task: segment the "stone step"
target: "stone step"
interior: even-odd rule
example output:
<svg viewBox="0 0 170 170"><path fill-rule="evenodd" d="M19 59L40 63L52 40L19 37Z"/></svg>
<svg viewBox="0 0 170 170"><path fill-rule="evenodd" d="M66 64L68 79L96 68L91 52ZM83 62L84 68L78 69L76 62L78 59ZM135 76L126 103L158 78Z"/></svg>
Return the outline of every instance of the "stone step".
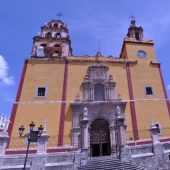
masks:
<svg viewBox="0 0 170 170"><path fill-rule="evenodd" d="M96 165L105 164L118 164L131 165L129 162L122 162L119 160L104 160L100 161L96 162L98 161L93 162L95 161L91 162L92 161L86 163L90 166L91 165L98 164Z"/></svg>
<svg viewBox="0 0 170 170"><path fill-rule="evenodd" d="M104 157L96 157L91 159L87 161L87 164L82 166L83 167L77 168L80 170L143 170L145 169L141 167L133 164L129 162L124 162L115 157L108 156L106 157L102 156Z"/></svg>
<svg viewBox="0 0 170 170"><path fill-rule="evenodd" d="M113 169L128 170L142 170L142 168L135 166L131 166L117 165L111 165L107 164L109 165L105 165L101 166L103 165L100 166L96 165L98 166L94 165L90 167L88 166L80 168L82 170L96 170L101 169L105 170L106 169L111 169L109 170Z"/></svg>

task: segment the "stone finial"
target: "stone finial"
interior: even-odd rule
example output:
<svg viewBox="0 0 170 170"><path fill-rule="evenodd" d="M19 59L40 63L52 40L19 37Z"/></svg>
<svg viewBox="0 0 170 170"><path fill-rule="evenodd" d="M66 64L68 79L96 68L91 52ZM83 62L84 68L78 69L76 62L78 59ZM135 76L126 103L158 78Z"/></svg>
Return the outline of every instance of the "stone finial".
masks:
<svg viewBox="0 0 170 170"><path fill-rule="evenodd" d="M98 51L95 56L95 60L98 61L99 59L102 55L103 54L99 51Z"/></svg>
<svg viewBox="0 0 170 170"><path fill-rule="evenodd" d="M113 79L112 75L109 75L109 81L113 81Z"/></svg>
<svg viewBox="0 0 170 170"><path fill-rule="evenodd" d="M10 119L6 116L3 115L3 113L0 117L0 131L2 132L6 132L8 128L10 121Z"/></svg>
<svg viewBox="0 0 170 170"><path fill-rule="evenodd" d="M89 76L90 75L86 74L84 80L84 81L88 81L89 80Z"/></svg>
<svg viewBox="0 0 170 170"><path fill-rule="evenodd" d="M86 106L83 110L83 120L88 120L88 110Z"/></svg>
<svg viewBox="0 0 170 170"><path fill-rule="evenodd" d="M159 126L158 128L154 122L152 122L150 126L150 130L153 143L159 143L160 142L159 137L159 130L160 132L159 128Z"/></svg>
<svg viewBox="0 0 170 170"><path fill-rule="evenodd" d="M80 102L81 100L80 93L78 93L76 97L75 102Z"/></svg>
<svg viewBox="0 0 170 170"><path fill-rule="evenodd" d="M116 108L117 116L120 116L121 114L121 109L118 105Z"/></svg>

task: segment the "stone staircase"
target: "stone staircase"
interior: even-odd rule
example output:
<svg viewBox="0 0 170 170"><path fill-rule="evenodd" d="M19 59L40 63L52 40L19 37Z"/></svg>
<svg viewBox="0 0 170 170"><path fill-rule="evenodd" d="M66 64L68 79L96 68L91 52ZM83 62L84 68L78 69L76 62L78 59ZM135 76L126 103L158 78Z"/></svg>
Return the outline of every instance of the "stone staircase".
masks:
<svg viewBox="0 0 170 170"><path fill-rule="evenodd" d="M141 167L136 165L129 162L125 162L121 161L118 159L114 157L108 156L110 157L106 156L101 156L103 157L95 157L90 160L87 161L87 164L82 166L77 169L82 170L143 170L145 169Z"/></svg>

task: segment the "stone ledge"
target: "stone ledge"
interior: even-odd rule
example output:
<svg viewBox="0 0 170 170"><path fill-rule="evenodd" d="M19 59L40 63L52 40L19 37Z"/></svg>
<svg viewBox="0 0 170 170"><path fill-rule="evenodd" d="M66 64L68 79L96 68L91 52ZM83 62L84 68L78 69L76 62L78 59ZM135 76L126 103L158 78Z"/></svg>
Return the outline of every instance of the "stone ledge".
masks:
<svg viewBox="0 0 170 170"><path fill-rule="evenodd" d="M150 156L154 156L154 154L152 153L145 153L141 154L138 154L130 156L133 158L137 158Z"/></svg>
<svg viewBox="0 0 170 170"><path fill-rule="evenodd" d="M73 163L69 162L64 162L62 163L47 163L46 162L45 167L51 167L62 166L75 165Z"/></svg>
<svg viewBox="0 0 170 170"><path fill-rule="evenodd" d="M23 165L13 165L11 166L1 166L0 170L1 168L3 170L8 169L6 170L13 169L21 169L25 166ZM26 165L26 169L31 167L30 166L30 165Z"/></svg>
<svg viewBox="0 0 170 170"><path fill-rule="evenodd" d="M164 153L170 153L170 150L164 150Z"/></svg>

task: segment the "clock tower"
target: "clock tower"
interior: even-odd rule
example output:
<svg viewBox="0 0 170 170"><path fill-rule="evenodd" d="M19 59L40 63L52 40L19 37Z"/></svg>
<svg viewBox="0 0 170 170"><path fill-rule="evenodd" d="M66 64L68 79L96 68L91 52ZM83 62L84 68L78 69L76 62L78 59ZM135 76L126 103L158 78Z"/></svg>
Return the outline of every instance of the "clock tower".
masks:
<svg viewBox="0 0 170 170"><path fill-rule="evenodd" d="M165 88L162 76L160 65L157 60L154 48L154 41L145 39L143 33L143 29L140 25L138 28L134 19L132 19L130 27L129 26L127 35L124 40L120 56L123 59L127 62L131 62L126 64L127 77L128 83L130 103L132 123L133 129L134 139L137 140L142 137L142 129L147 129L147 127L150 122L148 118L150 114L154 113L156 120L154 121L163 122L161 123L164 127L169 126L169 121L164 121L169 119L169 105ZM159 109L162 107L164 111ZM144 119L146 121L140 121Z"/></svg>

